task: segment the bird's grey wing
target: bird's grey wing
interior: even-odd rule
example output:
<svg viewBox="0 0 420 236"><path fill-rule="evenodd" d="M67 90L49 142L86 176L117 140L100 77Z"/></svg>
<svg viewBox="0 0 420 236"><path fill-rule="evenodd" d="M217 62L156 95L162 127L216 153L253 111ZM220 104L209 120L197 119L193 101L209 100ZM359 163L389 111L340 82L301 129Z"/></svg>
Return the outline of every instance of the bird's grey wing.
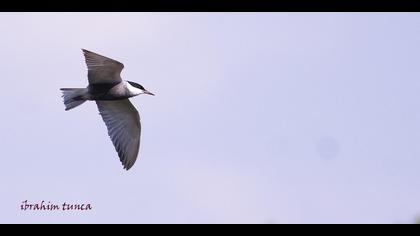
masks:
<svg viewBox="0 0 420 236"><path fill-rule="evenodd" d="M82 49L85 59L86 64L88 69L88 78L89 84L108 83L118 83L122 81L120 74L125 65L117 61L84 49Z"/></svg>
<svg viewBox="0 0 420 236"><path fill-rule="evenodd" d="M124 100L102 101L96 101L100 114L107 127L109 135L113 143L121 161L125 169L130 169L134 164L137 158L140 144L140 139L141 127L139 113L128 99L122 99Z"/></svg>

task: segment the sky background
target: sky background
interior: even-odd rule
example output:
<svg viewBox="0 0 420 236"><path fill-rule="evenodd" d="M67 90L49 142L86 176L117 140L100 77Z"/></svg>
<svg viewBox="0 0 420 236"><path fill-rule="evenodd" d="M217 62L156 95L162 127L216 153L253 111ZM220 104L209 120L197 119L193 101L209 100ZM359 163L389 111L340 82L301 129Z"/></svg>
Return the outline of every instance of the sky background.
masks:
<svg viewBox="0 0 420 236"><path fill-rule="evenodd" d="M412 223L420 211L420 14L416 13L0 13L0 66L2 86L0 104L1 110L0 223ZM121 77L141 84L157 96L142 96L130 99L140 112L142 123L142 139L139 156L133 168L127 171L123 169L94 103L90 102L65 113L59 87L86 87L87 75L81 47L120 61L126 65ZM94 209L90 211L20 211L20 203L25 200L35 204L43 200L55 203L91 203Z"/></svg>

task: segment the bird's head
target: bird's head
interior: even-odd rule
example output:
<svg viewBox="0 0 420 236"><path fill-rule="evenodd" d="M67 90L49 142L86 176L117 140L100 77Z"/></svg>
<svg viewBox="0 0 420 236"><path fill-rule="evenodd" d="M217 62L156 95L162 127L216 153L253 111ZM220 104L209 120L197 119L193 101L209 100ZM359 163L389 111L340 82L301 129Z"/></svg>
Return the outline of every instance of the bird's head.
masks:
<svg viewBox="0 0 420 236"><path fill-rule="evenodd" d="M154 94L145 89L143 86L137 83L130 81L126 81L127 83L127 88L129 92L132 96L136 96L142 94L146 94L155 96L154 95Z"/></svg>

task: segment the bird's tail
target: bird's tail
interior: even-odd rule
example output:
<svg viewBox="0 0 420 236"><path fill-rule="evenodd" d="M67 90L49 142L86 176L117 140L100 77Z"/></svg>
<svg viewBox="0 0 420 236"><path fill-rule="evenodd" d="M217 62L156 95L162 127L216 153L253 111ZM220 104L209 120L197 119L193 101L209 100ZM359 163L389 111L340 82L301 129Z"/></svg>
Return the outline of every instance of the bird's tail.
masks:
<svg viewBox="0 0 420 236"><path fill-rule="evenodd" d="M87 100L84 95L86 94L87 90L86 88L61 88L60 90L62 91L63 95L62 95L64 102L66 108L65 109L66 111L74 108L82 104Z"/></svg>

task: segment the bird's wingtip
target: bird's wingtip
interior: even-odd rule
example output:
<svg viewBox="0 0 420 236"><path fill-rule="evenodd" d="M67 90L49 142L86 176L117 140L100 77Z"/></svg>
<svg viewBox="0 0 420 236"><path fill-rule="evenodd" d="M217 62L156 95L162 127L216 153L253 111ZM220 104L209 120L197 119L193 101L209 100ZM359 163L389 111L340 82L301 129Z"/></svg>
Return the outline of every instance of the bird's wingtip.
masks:
<svg viewBox="0 0 420 236"><path fill-rule="evenodd" d="M123 169L125 169L127 171L131 169L133 167L134 163L122 163L123 165Z"/></svg>

